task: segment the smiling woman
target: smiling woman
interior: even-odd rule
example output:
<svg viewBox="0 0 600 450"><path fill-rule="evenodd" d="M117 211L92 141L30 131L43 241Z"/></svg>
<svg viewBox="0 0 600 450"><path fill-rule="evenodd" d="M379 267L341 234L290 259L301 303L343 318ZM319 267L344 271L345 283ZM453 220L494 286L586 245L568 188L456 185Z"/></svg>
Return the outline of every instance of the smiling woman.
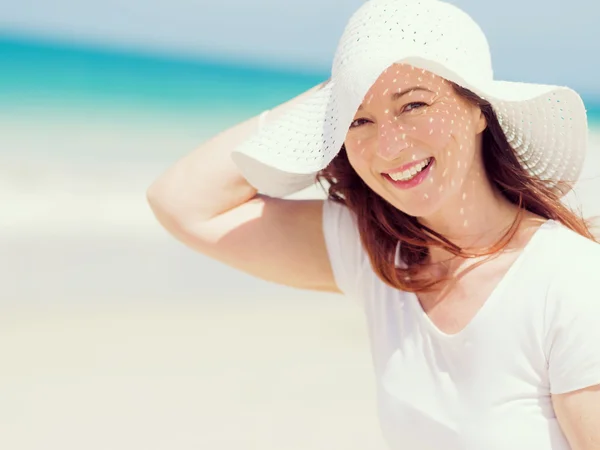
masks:
<svg viewBox="0 0 600 450"><path fill-rule="evenodd" d="M565 87L494 81L487 40L475 22L458 8L436 0L369 0L354 14L344 32L333 63L331 79L283 105L226 131L175 165L149 189L149 200L159 220L172 234L196 250L263 279L307 289L342 292L357 301L367 318L377 385L381 425L386 440L393 449L454 450L506 449L589 450L599 448L600 362L600 307L595 280L600 262L600 249L585 220L563 205L562 198L581 173L587 143L587 120L583 103L575 91ZM280 199L318 180L329 184L326 201Z"/></svg>
<svg viewBox="0 0 600 450"><path fill-rule="evenodd" d="M430 269L447 271L453 257L488 256L495 254L513 240L522 222L553 218L568 225L584 237L593 238L586 222L563 205L557 192L529 173L519 162L516 154L505 150L510 147L492 106L474 93L428 71L403 64L395 64L384 71L366 95L352 122L341 150L319 177L330 184L329 196L357 211L359 226L376 271L388 284L403 290L419 291L449 280L423 271L422 262ZM387 264L396 252L397 242L403 242L399 253L408 266L404 269ZM378 217L376 224L371 223L371 217ZM377 196L371 197L367 192L376 192ZM417 267L421 272L421 277L414 271ZM365 189L355 189L362 184Z"/></svg>

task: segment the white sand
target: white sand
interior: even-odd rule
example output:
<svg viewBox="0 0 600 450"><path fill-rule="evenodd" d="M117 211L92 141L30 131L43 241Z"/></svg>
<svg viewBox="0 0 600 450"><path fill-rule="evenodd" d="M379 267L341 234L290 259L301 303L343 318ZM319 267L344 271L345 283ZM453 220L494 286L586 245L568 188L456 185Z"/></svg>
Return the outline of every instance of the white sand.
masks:
<svg viewBox="0 0 600 450"><path fill-rule="evenodd" d="M361 321L356 309L338 301L304 305L300 302L277 306L250 298L234 307L197 306L127 307L100 310L95 308L46 312L22 311L2 316L0 337L0 448L13 450L30 449L90 450L145 449L375 449L382 448L374 412L373 380Z"/></svg>
<svg viewBox="0 0 600 450"><path fill-rule="evenodd" d="M302 292L260 282L193 253L169 237L154 220L143 196L147 185L176 155L188 152L199 137L189 130L150 127L146 122L129 129L106 120L91 125L71 118L37 123L35 131L30 128L31 116L0 122L0 145L13 152L0 154L0 275L0 449L21 450L279 449L382 449L375 413L374 383L361 310L345 298ZM599 214L600 156L592 153L583 176L591 178L580 197L590 213ZM41 157L50 150L57 152L52 158ZM593 148L600 149L598 137L593 137ZM322 196L313 190L302 196ZM157 156L171 148L171 156Z"/></svg>

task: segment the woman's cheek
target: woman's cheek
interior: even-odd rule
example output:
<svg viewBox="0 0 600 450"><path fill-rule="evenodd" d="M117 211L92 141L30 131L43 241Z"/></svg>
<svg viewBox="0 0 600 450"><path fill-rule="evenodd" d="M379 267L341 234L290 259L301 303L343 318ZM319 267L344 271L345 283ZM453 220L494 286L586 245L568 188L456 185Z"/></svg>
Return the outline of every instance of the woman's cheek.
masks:
<svg viewBox="0 0 600 450"><path fill-rule="evenodd" d="M419 136L421 141L429 148L436 160L436 164L427 180L436 190L425 195L430 198L436 194L442 194L445 190L454 188L463 184L469 160L472 156L475 140L475 135L468 111L464 107L455 104L445 107L431 108L428 113L413 118L412 124L415 136Z"/></svg>

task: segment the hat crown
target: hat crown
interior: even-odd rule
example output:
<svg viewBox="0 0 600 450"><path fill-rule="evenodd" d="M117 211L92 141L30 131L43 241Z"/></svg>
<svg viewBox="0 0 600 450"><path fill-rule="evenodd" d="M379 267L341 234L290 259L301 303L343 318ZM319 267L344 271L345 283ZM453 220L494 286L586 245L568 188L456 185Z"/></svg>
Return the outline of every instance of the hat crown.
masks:
<svg viewBox="0 0 600 450"><path fill-rule="evenodd" d="M489 45L484 33L476 22L465 12L453 5L437 0L369 0L353 14L345 28L336 51L332 68L332 77L361 85L358 89L363 90L372 83L383 70L395 62L415 60L429 61L434 65L422 68L429 69L441 65L464 80L493 80L493 72Z"/></svg>

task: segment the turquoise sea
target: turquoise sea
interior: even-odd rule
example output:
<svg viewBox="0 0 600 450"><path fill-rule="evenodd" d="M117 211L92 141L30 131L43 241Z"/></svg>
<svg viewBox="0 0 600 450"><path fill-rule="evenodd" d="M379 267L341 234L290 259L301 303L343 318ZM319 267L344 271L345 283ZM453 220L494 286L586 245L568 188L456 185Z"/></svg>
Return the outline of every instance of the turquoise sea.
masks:
<svg viewBox="0 0 600 450"><path fill-rule="evenodd" d="M0 38L0 105L24 109L50 105L79 106L86 104L96 104L100 107L150 108L162 111L166 114L198 114L209 110L215 113L232 112L240 109L257 111L281 102L327 78L327 73L293 71L283 68L242 65L230 61L213 59L181 59L123 51L13 38Z"/></svg>
<svg viewBox="0 0 600 450"><path fill-rule="evenodd" d="M53 43L22 38L2 37L0 41L0 143L3 157L18 159L42 158L50 163L121 160L144 162L170 160L223 129L293 97L327 78L327 73L292 70L278 67L242 66L230 61L202 59L191 60L59 43ZM114 137L113 142L99 150L93 144L85 148L73 144L73 136L77 142L87 136L96 140L98 135L104 140ZM170 144L162 149L158 144L168 137ZM126 140L135 141L124 147Z"/></svg>
<svg viewBox="0 0 600 450"><path fill-rule="evenodd" d="M330 74L308 69L304 72L278 67L239 65L232 61L205 58L187 59L63 43L55 43L23 38L0 37L0 107L8 107L21 113L42 108L67 109L93 105L98 108L116 108L156 110L168 116L172 114L202 115L208 111L215 114L259 111L279 103L326 79ZM600 85L597 93L587 93L583 95L592 123L600 123Z"/></svg>

